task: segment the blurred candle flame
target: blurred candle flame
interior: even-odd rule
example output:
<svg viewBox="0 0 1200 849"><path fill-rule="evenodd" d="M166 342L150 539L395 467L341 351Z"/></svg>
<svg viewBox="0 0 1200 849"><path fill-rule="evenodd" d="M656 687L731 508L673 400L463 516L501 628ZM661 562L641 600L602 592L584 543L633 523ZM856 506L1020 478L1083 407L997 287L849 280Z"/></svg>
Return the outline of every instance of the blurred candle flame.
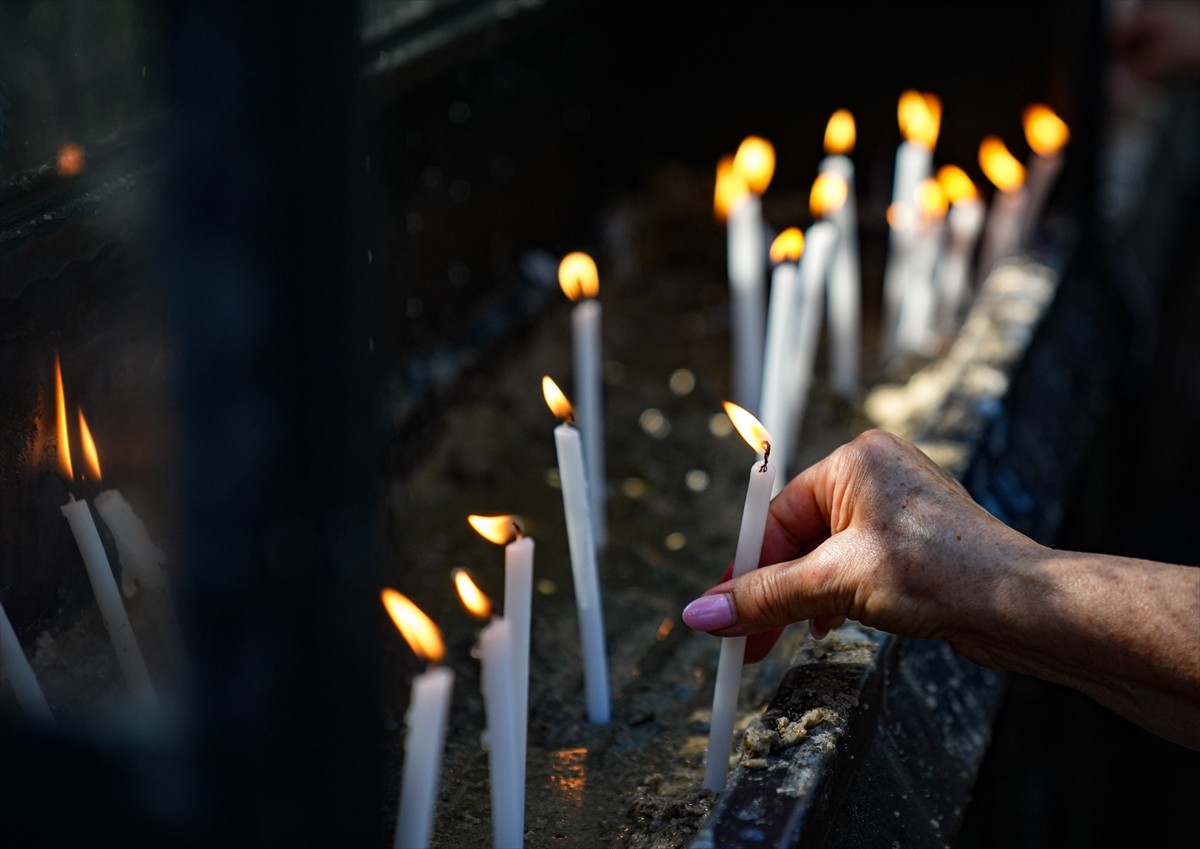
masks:
<svg viewBox="0 0 1200 849"><path fill-rule="evenodd" d="M937 96L929 93L921 93L914 90L908 90L902 93L898 105L898 120L901 132L905 139L921 144L932 149L935 145L940 130L941 102Z"/></svg>
<svg viewBox="0 0 1200 849"><path fill-rule="evenodd" d="M485 516L473 514L467 517L468 523L482 536L489 541L501 545L505 544L516 536L516 517L508 514L493 516Z"/></svg>
<svg viewBox="0 0 1200 849"><path fill-rule="evenodd" d="M565 395L554 381L548 376L543 376L542 383L543 396L551 412L562 421L571 421L573 417L572 405Z"/></svg>
<svg viewBox="0 0 1200 849"><path fill-rule="evenodd" d="M444 657L444 645L439 628L419 607L404 595L391 588L386 588L381 591L381 599L390 617L402 636L416 655L430 663L440 663Z"/></svg>
<svg viewBox="0 0 1200 849"><path fill-rule="evenodd" d="M1044 104L1032 104L1023 111L1023 125L1028 144L1038 155L1051 156L1063 148L1069 140L1069 131L1066 125L1056 113Z"/></svg>
<svg viewBox="0 0 1200 849"><path fill-rule="evenodd" d="M465 569L455 569L453 575L456 589L463 604L472 615L482 619L487 618L491 615L493 607L491 602L475 583Z"/></svg>
<svg viewBox="0 0 1200 849"><path fill-rule="evenodd" d="M824 139L824 146L827 153L832 155L852 153L856 140L856 126L852 113L845 109L836 110L828 121Z"/></svg>
<svg viewBox="0 0 1200 849"><path fill-rule="evenodd" d="M804 247L804 235L798 227L789 227L780 233L773 241L770 247L770 258L774 263L795 262L799 260L803 253Z"/></svg>
<svg viewBox="0 0 1200 849"><path fill-rule="evenodd" d="M950 203L954 203L975 198L978 194L973 182L964 170L954 165L945 165L937 171L937 181Z"/></svg>
<svg viewBox="0 0 1200 849"><path fill-rule="evenodd" d="M70 453L69 438L65 400L65 394L59 357L56 354L55 363L56 422L57 426L58 460L60 470L68 482L74 481L74 476Z"/></svg>
<svg viewBox="0 0 1200 849"><path fill-rule="evenodd" d="M993 135L982 140L979 151L979 163L986 176L1000 191L1011 192L1020 189L1025 179L1024 167L1008 150L1001 139Z"/></svg>
<svg viewBox="0 0 1200 849"><path fill-rule="evenodd" d="M727 155L720 159L717 166L717 173L714 194L714 216L717 221L723 222L727 219L730 212L741 200L749 194L749 189L743 176L734 169L734 155Z"/></svg>
<svg viewBox="0 0 1200 849"><path fill-rule="evenodd" d="M769 448L772 440L770 434L754 415L743 408L731 402L723 402L724 410L739 434L748 445L759 453L765 453Z"/></svg>
<svg viewBox="0 0 1200 849"><path fill-rule="evenodd" d="M734 156L733 170L743 178L749 190L757 195L762 195L771 181L775 167L775 150L770 142L758 136L748 136L740 144Z"/></svg>
<svg viewBox="0 0 1200 849"><path fill-rule="evenodd" d="M936 179L928 178L921 181L917 189L917 206L922 215L927 219L938 219L946 215L948 204L947 196Z"/></svg>
<svg viewBox="0 0 1200 849"><path fill-rule="evenodd" d="M59 175L65 177L76 176L85 170L86 159L83 148L73 143L66 143L59 148L56 159L56 170Z"/></svg>
<svg viewBox="0 0 1200 849"><path fill-rule="evenodd" d="M79 421L81 442L88 470L93 476L94 481L99 482L102 477L97 449L92 434L81 409L78 414Z"/></svg>
<svg viewBox="0 0 1200 849"><path fill-rule="evenodd" d="M598 294L599 284L597 267L591 256L583 252L572 252L563 257L559 265L558 274L560 286L565 294L574 302L584 298L595 298Z"/></svg>
<svg viewBox="0 0 1200 849"><path fill-rule="evenodd" d="M828 171L818 175L813 184L810 194L810 211L815 218L821 218L839 210L846 202L848 195L848 184L844 177L832 171Z"/></svg>

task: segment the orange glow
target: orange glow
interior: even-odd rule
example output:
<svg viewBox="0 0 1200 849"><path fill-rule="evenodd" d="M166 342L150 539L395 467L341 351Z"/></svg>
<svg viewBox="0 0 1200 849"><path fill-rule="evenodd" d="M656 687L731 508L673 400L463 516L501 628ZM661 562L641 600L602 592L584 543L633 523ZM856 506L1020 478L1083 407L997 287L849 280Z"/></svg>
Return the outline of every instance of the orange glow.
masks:
<svg viewBox="0 0 1200 849"><path fill-rule="evenodd" d="M945 216L948 206L948 200L938 181L934 179L927 178L918 185L917 194L917 202L918 208L924 217L936 219Z"/></svg>
<svg viewBox="0 0 1200 849"><path fill-rule="evenodd" d="M559 284L564 292L573 302L585 297L592 298L598 295L599 284L597 267L594 261L588 254L581 252L573 252L568 254L561 260L558 271Z"/></svg>
<svg viewBox="0 0 1200 849"><path fill-rule="evenodd" d="M846 202L848 195L848 188L847 181L841 175L831 172L826 172L818 175L814 182L810 195L810 211L814 217L819 218L839 210Z"/></svg>
<svg viewBox="0 0 1200 849"><path fill-rule="evenodd" d="M933 148L936 143L940 128L941 110L941 101L936 95L908 90L901 95L898 106L898 121L903 136L908 140Z"/></svg>
<svg viewBox="0 0 1200 849"><path fill-rule="evenodd" d="M726 401L723 405L726 413L737 431L750 447L761 453L769 449L771 441L771 436L764 426L752 414L736 404Z"/></svg>
<svg viewBox="0 0 1200 849"><path fill-rule="evenodd" d="M65 394L59 358L56 354L55 368L56 413L59 467L68 482L73 481L74 477L70 453L69 438L65 400Z"/></svg>
<svg viewBox="0 0 1200 849"><path fill-rule="evenodd" d="M472 514L467 517L468 523L482 536L489 541L501 545L505 544L516 536L516 517L512 515L483 516Z"/></svg>
<svg viewBox="0 0 1200 849"><path fill-rule="evenodd" d="M775 151L770 142L758 136L747 136L739 146L733 159L733 170L741 175L750 191L758 195L763 194L772 179L775 166Z"/></svg>
<svg viewBox="0 0 1200 849"><path fill-rule="evenodd" d="M1010 192L1020 189L1025 180L1024 167L1007 149L1004 144L998 137L990 136L982 140L979 151L979 164L990 181L1001 191Z"/></svg>
<svg viewBox="0 0 1200 849"><path fill-rule="evenodd" d="M455 569L453 573L454 580L459 596L467 610L473 615L481 619L487 618L491 615L493 608L491 601L479 588L464 569Z"/></svg>
<svg viewBox="0 0 1200 849"><path fill-rule="evenodd" d="M416 655L430 663L440 663L444 657L444 645L440 631L436 624L408 598L394 589L386 588L381 591L381 599L388 613L402 636Z"/></svg>
<svg viewBox="0 0 1200 849"><path fill-rule="evenodd" d="M573 411L570 402L554 381L548 376L544 376L542 380L543 395L548 407L555 416L563 421L573 421Z"/></svg>
<svg viewBox="0 0 1200 849"><path fill-rule="evenodd" d="M845 109L839 109L833 113L827 124L824 140L824 146L827 154L848 154L852 152L856 141L856 127L852 113Z"/></svg>
<svg viewBox="0 0 1200 849"><path fill-rule="evenodd" d="M57 171L60 176L67 177L75 176L85 171L85 155L82 147L73 143L66 143L58 150L56 162Z"/></svg>
<svg viewBox="0 0 1200 849"><path fill-rule="evenodd" d="M102 478L98 455L94 440L81 410L78 413L80 429L81 441L88 470L93 476L93 480L97 482Z"/></svg>
<svg viewBox="0 0 1200 849"><path fill-rule="evenodd" d="M795 262L799 260L804 250L804 236L801 230L795 227L790 227L781 232L773 241L770 248L770 258L772 262L779 263L788 261Z"/></svg>
<svg viewBox="0 0 1200 849"><path fill-rule="evenodd" d="M977 196L977 190L968 175L959 167L952 165L945 165L937 171L937 181L950 203L957 203L964 200L969 200Z"/></svg>
<svg viewBox="0 0 1200 849"><path fill-rule="evenodd" d="M1029 145L1038 155L1051 156L1063 148L1069 140L1069 131L1066 124L1045 104L1033 104L1023 111L1023 122L1026 138Z"/></svg>
<svg viewBox="0 0 1200 849"><path fill-rule="evenodd" d="M749 193L749 189L743 176L734 169L734 155L728 155L721 158L718 163L715 189L714 194L714 216L716 220L722 222L726 220L731 210Z"/></svg>
<svg viewBox="0 0 1200 849"><path fill-rule="evenodd" d="M675 627L675 620L670 617L666 617L661 622L656 632L656 640L660 641L668 637Z"/></svg>

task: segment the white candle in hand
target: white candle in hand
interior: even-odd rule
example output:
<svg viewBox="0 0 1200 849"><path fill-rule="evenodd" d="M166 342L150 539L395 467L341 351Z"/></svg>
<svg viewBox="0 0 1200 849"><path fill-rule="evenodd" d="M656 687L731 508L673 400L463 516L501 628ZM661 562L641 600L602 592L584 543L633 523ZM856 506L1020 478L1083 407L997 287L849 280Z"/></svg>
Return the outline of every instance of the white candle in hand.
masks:
<svg viewBox="0 0 1200 849"><path fill-rule="evenodd" d="M474 654L481 662L481 689L484 700L487 725L485 740L489 755L494 845L495 849L520 849L524 843L524 795L520 777L515 709L512 624L504 617L493 617L481 632ZM463 569L454 571L455 583L464 605L476 616L486 619L492 612L491 602L478 588Z"/></svg>
<svg viewBox="0 0 1200 849"><path fill-rule="evenodd" d="M55 722L47 700L25 655L15 631L2 604L0 604L0 678L8 681L22 710L30 721L53 726Z"/></svg>
<svg viewBox="0 0 1200 849"><path fill-rule="evenodd" d="M996 187L985 224L977 270L979 280L984 279L1000 261L1020 246L1020 229L1024 214L1026 196L1024 187L1025 169L998 137L990 136L982 140L979 151L979 163L986 176Z"/></svg>
<svg viewBox="0 0 1200 849"><path fill-rule="evenodd" d="M577 420L582 438L595 543L603 549L607 539L606 486L604 451L604 419L602 391L601 305L597 298L599 289L598 271L592 258L584 252L573 252L563 258L558 269L560 287L576 305L572 311L574 380L577 405Z"/></svg>
<svg viewBox="0 0 1200 849"><path fill-rule="evenodd" d="M430 664L429 669L413 678L409 705L405 717L406 731L401 793L393 849L425 849L430 843L449 706L454 677L452 670L440 665L444 657L444 645L438 627L409 599L393 589L386 588L380 593L383 603L393 622L415 653Z"/></svg>
<svg viewBox="0 0 1200 849"><path fill-rule="evenodd" d="M727 401L724 407L738 431L752 448L763 453L763 459L752 466L739 534L732 576L739 577L758 567L776 469L769 462L771 450L771 436L752 415ZM723 638L719 659L706 760L704 787L715 792L723 791L726 783L746 641L746 637Z"/></svg>
<svg viewBox="0 0 1200 849"><path fill-rule="evenodd" d="M852 113L845 109L834 112L827 125L825 139L826 158L819 165L819 174L832 173L844 180L847 188L845 200L839 207L829 212L828 217L838 228L837 246L831 262L828 299L830 351L829 362L831 388L840 398L847 399L857 394L860 388L861 356L861 278L857 212L855 198L855 167L849 156L857 139Z"/></svg>
<svg viewBox="0 0 1200 849"><path fill-rule="evenodd" d="M1027 141L1032 151L1027 170L1027 198L1020 230L1019 239L1021 246L1031 246L1036 229L1040 225L1045 204L1063 164L1062 150L1069 140L1069 131L1066 124L1045 104L1034 104L1026 108L1023 114L1023 125Z"/></svg>
<svg viewBox="0 0 1200 849"><path fill-rule="evenodd" d="M586 482L578 431L570 424L572 416L570 403L552 379L547 376L543 378L543 392L547 405L562 422L554 431L572 571L580 630L586 702L589 721L594 724L608 724L611 712L607 666L607 656L595 546L592 540L586 495Z"/></svg>

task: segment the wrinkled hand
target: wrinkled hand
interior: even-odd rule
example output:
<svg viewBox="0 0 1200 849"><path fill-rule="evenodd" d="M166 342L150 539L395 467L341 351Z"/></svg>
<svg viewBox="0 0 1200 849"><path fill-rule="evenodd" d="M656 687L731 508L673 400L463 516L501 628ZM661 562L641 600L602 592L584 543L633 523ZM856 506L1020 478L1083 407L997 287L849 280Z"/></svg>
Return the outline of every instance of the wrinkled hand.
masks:
<svg viewBox="0 0 1200 849"><path fill-rule="evenodd" d="M995 519L972 500L964 488L916 447L889 432L868 431L795 477L771 502L759 569L715 586L686 608L682 617L691 627L723 636L750 635L745 659L755 662L767 654L785 625L807 619L816 637L848 618L881 630L918 637L942 637L970 657L970 609L973 602L987 597L1005 565L1038 545Z"/></svg>

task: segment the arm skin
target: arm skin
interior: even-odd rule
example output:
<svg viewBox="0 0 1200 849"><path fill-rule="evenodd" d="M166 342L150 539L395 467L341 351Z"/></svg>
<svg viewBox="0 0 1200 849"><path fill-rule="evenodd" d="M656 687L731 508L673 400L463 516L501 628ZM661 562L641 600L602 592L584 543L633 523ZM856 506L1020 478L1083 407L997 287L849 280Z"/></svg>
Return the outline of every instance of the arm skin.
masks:
<svg viewBox="0 0 1200 849"><path fill-rule="evenodd" d="M1045 548L997 520L972 500L963 487L910 443L884 431L869 431L800 474L772 501L758 570L710 589L705 595L727 594L732 602L735 625L712 632L721 636L749 635L747 660L760 660L787 624L809 619L817 637L846 618L895 634L947 640L956 651L978 663L1071 686L1150 731L1189 748L1200 749L1200 568Z"/></svg>

